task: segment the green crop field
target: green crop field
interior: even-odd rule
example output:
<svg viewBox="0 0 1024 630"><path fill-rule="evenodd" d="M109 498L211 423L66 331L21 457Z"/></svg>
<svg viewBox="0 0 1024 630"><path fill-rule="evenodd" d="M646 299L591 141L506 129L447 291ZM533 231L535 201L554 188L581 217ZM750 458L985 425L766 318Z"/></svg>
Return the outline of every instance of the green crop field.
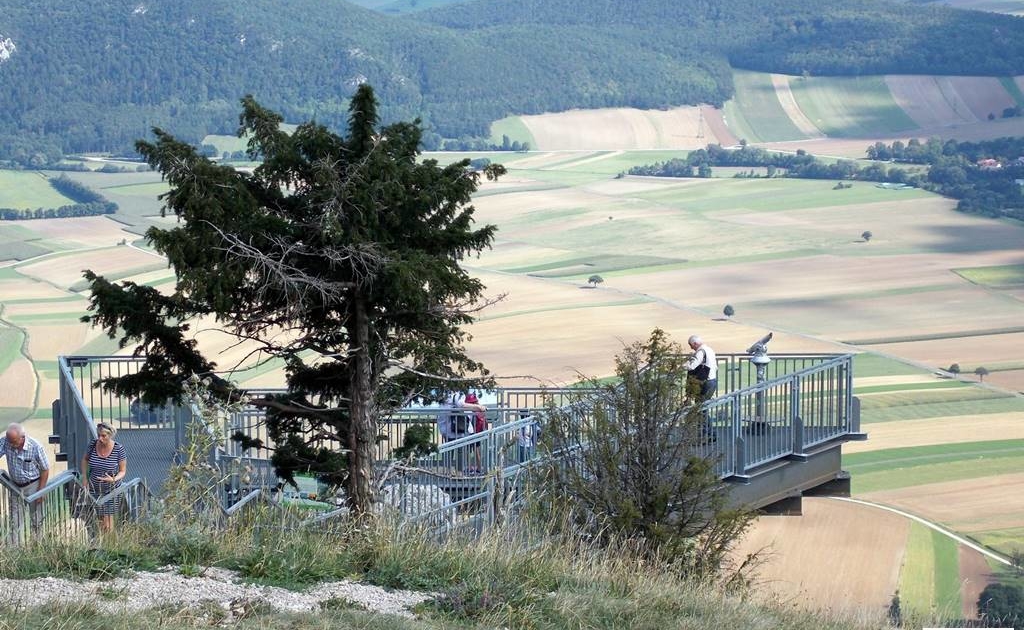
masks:
<svg viewBox="0 0 1024 630"><path fill-rule="evenodd" d="M883 422L957 416L974 416L991 413L1014 412L1024 412L1024 400L1008 394L1001 397L978 400L970 400L936 403L919 402L915 404L908 404L893 408L862 409L862 423L869 424L875 422Z"/></svg>
<svg viewBox="0 0 1024 630"><path fill-rule="evenodd" d="M961 479L970 479L1017 472L1024 463L1024 440L982 442L951 444L885 450L844 455L844 466L852 475L853 493L858 494Z"/></svg>
<svg viewBox="0 0 1024 630"><path fill-rule="evenodd" d="M923 615L930 615L935 599L935 555L931 530L917 523L911 523L905 555L900 576L900 603L910 611Z"/></svg>
<svg viewBox="0 0 1024 630"><path fill-rule="evenodd" d="M739 70L734 70L733 75L736 96L725 104L725 115L727 122L737 137L753 142L765 142L806 139L806 135L799 130L782 108L769 74Z"/></svg>
<svg viewBox="0 0 1024 630"><path fill-rule="evenodd" d="M954 389L971 387L970 383L954 380L946 380L948 381L925 382L918 382L901 384L879 385L873 386L855 387L854 394L858 396L863 396L869 394L875 394L893 392L902 392L922 390L943 389Z"/></svg>
<svg viewBox="0 0 1024 630"><path fill-rule="evenodd" d="M25 337L24 333L21 329L0 324L0 373L3 373L10 365L13 361L19 357Z"/></svg>
<svg viewBox="0 0 1024 630"><path fill-rule="evenodd" d="M801 209L827 209L839 206L893 201L893 192L870 185L856 184L850 189L833 190L834 182L821 180L775 179L728 179L711 185L692 187L663 189L635 194L639 198L707 213L719 211L785 211ZM913 199L934 196L924 191L912 190L899 193L902 199Z"/></svg>
<svg viewBox="0 0 1024 630"><path fill-rule="evenodd" d="M510 142L528 143L530 147L536 148L536 141L527 127L519 116L513 116L501 119L492 123L490 141L493 144L501 145L503 142L503 136L508 136Z"/></svg>
<svg viewBox="0 0 1024 630"><path fill-rule="evenodd" d="M874 134L904 131L917 128L916 123L896 104L883 77L878 76L864 77L812 77L791 82L791 89L800 108L816 126L829 136L840 137L870 136Z"/></svg>
<svg viewBox="0 0 1024 630"><path fill-rule="evenodd" d="M958 547L957 543L945 535L917 523L911 523L906 552L900 578L900 604L911 617L934 618L953 620L961 617L961 595L960 591Z"/></svg>
<svg viewBox="0 0 1024 630"><path fill-rule="evenodd" d="M1007 288L1024 286L1024 265L1003 265L999 266L978 267L953 269L954 272L971 282L992 288Z"/></svg>
<svg viewBox="0 0 1024 630"><path fill-rule="evenodd" d="M913 376L931 373L928 370L888 357L868 352L864 352L856 355L854 359L854 377L859 378L902 375Z"/></svg>
<svg viewBox="0 0 1024 630"><path fill-rule="evenodd" d="M22 171L0 170L0 208L26 209L47 208L55 208L65 205L73 204L74 201L56 191L50 184L47 178L38 172Z"/></svg>

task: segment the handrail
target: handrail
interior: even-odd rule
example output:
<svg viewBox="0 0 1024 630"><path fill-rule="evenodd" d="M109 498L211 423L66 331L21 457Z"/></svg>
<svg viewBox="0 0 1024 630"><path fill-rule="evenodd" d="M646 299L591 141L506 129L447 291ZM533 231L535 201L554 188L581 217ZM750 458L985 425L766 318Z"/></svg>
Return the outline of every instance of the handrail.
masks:
<svg viewBox="0 0 1024 630"><path fill-rule="evenodd" d="M97 506L103 505L127 493L134 488L141 485L147 495L149 492L141 478L136 477L129 481L121 484L108 493L104 495L97 500L93 499L94 504ZM90 498L92 498L90 493Z"/></svg>
<svg viewBox="0 0 1024 630"><path fill-rule="evenodd" d="M64 471L58 475L53 479L48 481L47 485L33 493L25 497L25 501L30 503L42 498L59 488L69 483L78 481L78 474L74 471Z"/></svg>
<svg viewBox="0 0 1024 630"><path fill-rule="evenodd" d="M258 488L251 491L227 508L221 507L227 517L232 515L246 505L265 493L264 488Z"/></svg>

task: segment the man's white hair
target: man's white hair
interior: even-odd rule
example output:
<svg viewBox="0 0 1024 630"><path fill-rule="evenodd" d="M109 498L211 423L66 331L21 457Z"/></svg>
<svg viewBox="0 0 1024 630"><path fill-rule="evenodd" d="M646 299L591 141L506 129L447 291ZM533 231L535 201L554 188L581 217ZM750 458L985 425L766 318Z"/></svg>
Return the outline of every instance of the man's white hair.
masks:
<svg viewBox="0 0 1024 630"><path fill-rule="evenodd" d="M11 423L7 428L6 435L16 435L21 437L25 437L25 431L22 425L18 423Z"/></svg>
<svg viewBox="0 0 1024 630"><path fill-rule="evenodd" d="M688 344L693 344L702 345L702 340L700 336L698 335L691 335L688 340Z"/></svg>

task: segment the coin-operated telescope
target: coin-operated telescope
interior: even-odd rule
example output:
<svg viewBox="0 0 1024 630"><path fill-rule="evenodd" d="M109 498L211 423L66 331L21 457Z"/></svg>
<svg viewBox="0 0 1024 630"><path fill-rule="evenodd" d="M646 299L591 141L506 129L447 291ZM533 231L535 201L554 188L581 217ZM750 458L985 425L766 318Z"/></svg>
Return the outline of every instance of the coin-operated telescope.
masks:
<svg viewBox="0 0 1024 630"><path fill-rule="evenodd" d="M767 353L767 345L774 333L770 332L751 346L745 351L751 356L749 360L756 367L757 377L757 382L760 383L766 380L766 369L767 365L771 360Z"/></svg>

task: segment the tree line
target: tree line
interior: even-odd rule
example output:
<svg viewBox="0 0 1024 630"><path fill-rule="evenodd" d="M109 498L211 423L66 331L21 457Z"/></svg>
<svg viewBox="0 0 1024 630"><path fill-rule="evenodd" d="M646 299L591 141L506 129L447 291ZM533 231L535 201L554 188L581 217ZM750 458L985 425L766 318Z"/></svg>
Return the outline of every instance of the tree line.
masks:
<svg viewBox="0 0 1024 630"><path fill-rule="evenodd" d="M60 178L49 178L50 185L56 190L77 203L64 205L54 208L18 209L14 208L0 208L0 219L5 221L18 220L61 218L91 216L115 213L118 208L117 204L108 200L100 194L88 187L61 174Z"/></svg>
<svg viewBox="0 0 1024 630"><path fill-rule="evenodd" d="M635 166L627 171L628 175L675 177L712 177L712 167L742 167L765 168L765 177L776 177L835 180L853 180L918 185L920 176L904 169L878 164L862 167L852 160L839 160L835 162L824 162L801 149L793 153L781 153L753 147L743 143L739 149L726 149L717 144L709 144L706 148L691 152L685 159L677 158L648 165Z"/></svg>
<svg viewBox="0 0 1024 630"><path fill-rule="evenodd" d="M961 142L930 137L925 143L913 138L906 143L899 141L888 144L879 142L867 147L867 156L872 159L925 165L930 166L926 176L918 178L918 184L927 189L958 200L957 210L988 216L1024 219L1024 138L1005 137L982 142Z"/></svg>

